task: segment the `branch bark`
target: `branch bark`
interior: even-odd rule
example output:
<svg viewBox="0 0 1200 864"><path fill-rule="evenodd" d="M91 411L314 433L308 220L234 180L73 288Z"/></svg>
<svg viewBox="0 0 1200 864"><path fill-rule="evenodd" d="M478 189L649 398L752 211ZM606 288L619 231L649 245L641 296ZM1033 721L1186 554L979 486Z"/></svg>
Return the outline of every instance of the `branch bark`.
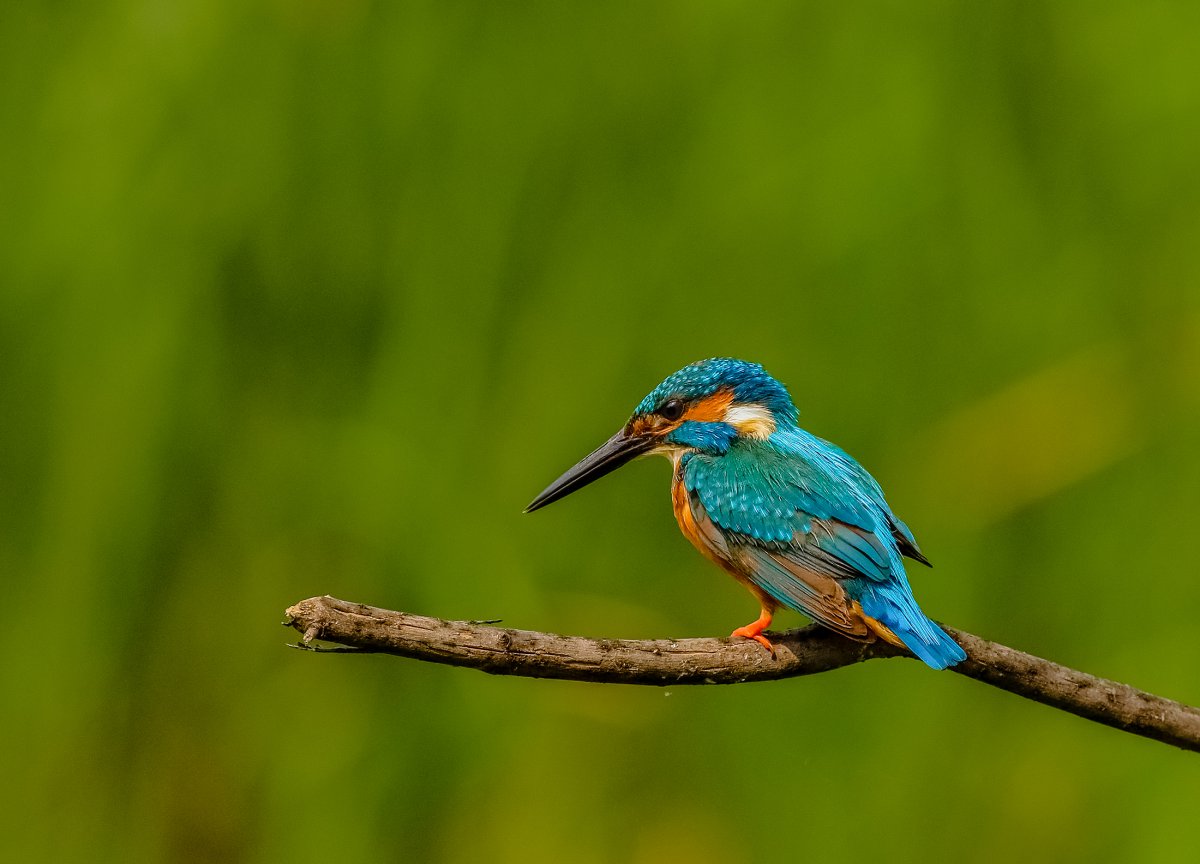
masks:
<svg viewBox="0 0 1200 864"><path fill-rule="evenodd" d="M597 682L651 685L728 684L773 680L823 672L871 659L912 656L885 643L860 644L815 625L771 636L778 654L774 660L754 642L727 639L627 640L574 637L489 626L488 622L449 621L382 609L325 596L307 599L287 609L285 623L304 635L300 647L312 648L314 639L346 647L314 650L388 654L480 670L492 674ZM946 631L963 647L969 657L951 671L1096 722L1188 750L1200 752L1200 709L1093 676L948 627Z"/></svg>

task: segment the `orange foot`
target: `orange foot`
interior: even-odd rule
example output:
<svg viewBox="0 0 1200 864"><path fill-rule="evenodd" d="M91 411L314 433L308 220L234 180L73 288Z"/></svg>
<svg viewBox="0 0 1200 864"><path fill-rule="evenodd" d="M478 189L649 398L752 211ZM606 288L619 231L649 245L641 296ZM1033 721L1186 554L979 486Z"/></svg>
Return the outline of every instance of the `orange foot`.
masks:
<svg viewBox="0 0 1200 864"><path fill-rule="evenodd" d="M731 634L731 638L738 637L754 640L767 649L773 659L777 657L773 644L762 634L770 625L772 621L772 611L764 607L758 619L750 624L736 629Z"/></svg>

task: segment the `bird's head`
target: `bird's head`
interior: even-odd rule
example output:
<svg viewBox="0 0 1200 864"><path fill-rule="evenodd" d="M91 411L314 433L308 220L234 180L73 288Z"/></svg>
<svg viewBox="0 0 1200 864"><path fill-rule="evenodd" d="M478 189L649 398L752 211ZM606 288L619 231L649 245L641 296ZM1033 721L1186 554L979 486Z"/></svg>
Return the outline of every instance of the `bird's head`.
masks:
<svg viewBox="0 0 1200 864"><path fill-rule="evenodd" d="M628 422L611 438L552 483L525 510L531 512L560 499L624 465L636 457L651 453L673 455L692 450L718 454L726 452L739 439L766 440L781 423L796 423L797 412L785 388L757 364L729 358L714 358L693 363L667 377L638 404Z"/></svg>

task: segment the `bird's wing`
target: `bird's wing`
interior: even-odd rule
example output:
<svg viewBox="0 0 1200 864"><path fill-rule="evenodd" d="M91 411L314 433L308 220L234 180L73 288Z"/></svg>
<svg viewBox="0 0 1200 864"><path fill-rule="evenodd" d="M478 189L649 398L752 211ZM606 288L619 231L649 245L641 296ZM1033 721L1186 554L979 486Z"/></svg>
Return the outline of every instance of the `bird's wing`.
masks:
<svg viewBox="0 0 1200 864"><path fill-rule="evenodd" d="M751 584L781 604L804 613L827 626L850 637L863 638L870 634L860 612L856 611L842 581L857 574L853 568L815 547L804 545L765 544L751 537L718 525L695 492L689 492L687 498L693 538L714 557Z"/></svg>
<svg viewBox="0 0 1200 864"><path fill-rule="evenodd" d="M797 490L797 506L818 517L832 517L852 527L885 536L889 533L897 551L928 566L932 566L920 550L910 529L890 510L878 483L855 459L835 445L799 429L786 436L784 466L766 464L784 484Z"/></svg>
<svg viewBox="0 0 1200 864"><path fill-rule="evenodd" d="M684 529L703 549L737 575L780 604L804 613L832 629L848 636L862 638L869 634L861 615L854 613L853 604L840 580L822 563L808 562L802 557L756 544L745 535L718 526L695 492L689 492L686 501L692 530Z"/></svg>
<svg viewBox="0 0 1200 864"><path fill-rule="evenodd" d="M848 484L790 460L785 463L773 462L758 455L743 460L692 458L685 467L683 478L692 517L707 544L753 585L784 605L803 611L832 628L853 636L867 635L861 611L854 607L865 582L888 583L903 573L889 512L861 494L855 495Z"/></svg>

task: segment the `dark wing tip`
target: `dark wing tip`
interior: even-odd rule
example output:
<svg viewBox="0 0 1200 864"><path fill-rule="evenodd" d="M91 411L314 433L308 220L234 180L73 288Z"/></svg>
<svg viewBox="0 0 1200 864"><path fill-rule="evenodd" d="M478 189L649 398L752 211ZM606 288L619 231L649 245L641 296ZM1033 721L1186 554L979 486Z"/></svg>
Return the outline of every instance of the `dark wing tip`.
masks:
<svg viewBox="0 0 1200 864"><path fill-rule="evenodd" d="M919 562L930 568L933 567L932 563L925 557L923 553L913 545L908 543L903 543L898 546L902 554L911 559Z"/></svg>
<svg viewBox="0 0 1200 864"><path fill-rule="evenodd" d="M896 543L897 549L905 556L932 568L932 564L924 555L918 547L912 533L905 524L893 516L891 520L891 529L892 536Z"/></svg>

